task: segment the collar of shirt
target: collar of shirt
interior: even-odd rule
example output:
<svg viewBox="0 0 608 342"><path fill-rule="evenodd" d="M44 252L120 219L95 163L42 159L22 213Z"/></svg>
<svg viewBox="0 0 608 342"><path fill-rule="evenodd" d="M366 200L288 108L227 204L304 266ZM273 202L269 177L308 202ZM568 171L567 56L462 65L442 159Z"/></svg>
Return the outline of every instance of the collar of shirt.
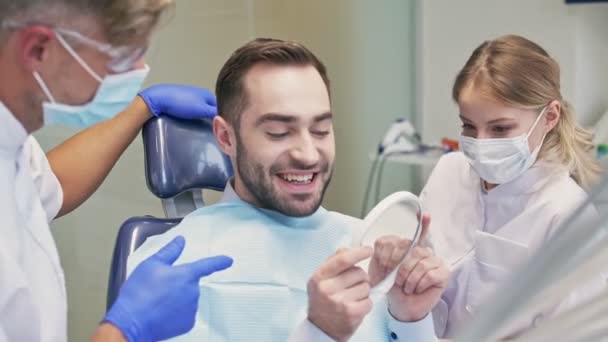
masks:
<svg viewBox="0 0 608 342"><path fill-rule="evenodd" d="M484 196L491 197L497 197L527 195L537 192L540 189L552 179L555 177L569 177L568 170L562 166L542 161L538 161L530 168L512 182L498 185L493 189L487 191L482 183L480 181L481 191Z"/></svg>
<svg viewBox="0 0 608 342"><path fill-rule="evenodd" d="M232 185L234 181L234 177L231 177L226 184L224 191L218 203L224 203L237 200L241 199L235 191L233 185Z"/></svg>
<svg viewBox="0 0 608 342"><path fill-rule="evenodd" d="M4 154L15 155L28 138L28 134L23 126L15 117L5 105L0 100L0 153Z"/></svg>

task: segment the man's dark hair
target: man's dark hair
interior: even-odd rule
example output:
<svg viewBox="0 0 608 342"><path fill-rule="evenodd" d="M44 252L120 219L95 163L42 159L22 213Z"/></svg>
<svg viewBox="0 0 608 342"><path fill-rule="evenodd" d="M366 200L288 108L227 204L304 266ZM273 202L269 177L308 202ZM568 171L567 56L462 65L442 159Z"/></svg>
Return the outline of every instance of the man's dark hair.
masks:
<svg viewBox="0 0 608 342"><path fill-rule="evenodd" d="M237 128L242 112L247 105L248 95L243 83L246 74L255 64L262 63L282 66L313 66L318 71L324 82L329 93L330 85L325 66L311 51L299 43L267 38L258 38L237 49L226 62L219 73L216 84L216 92L219 114L229 123Z"/></svg>

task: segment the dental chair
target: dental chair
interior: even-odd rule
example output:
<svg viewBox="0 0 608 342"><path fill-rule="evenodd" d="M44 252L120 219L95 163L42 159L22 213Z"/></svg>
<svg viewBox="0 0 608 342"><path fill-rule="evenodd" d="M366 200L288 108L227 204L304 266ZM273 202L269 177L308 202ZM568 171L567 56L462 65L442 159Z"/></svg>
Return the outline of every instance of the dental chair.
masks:
<svg viewBox="0 0 608 342"><path fill-rule="evenodd" d="M148 237L164 233L178 224L184 216L205 205L201 191L207 189L222 191L233 172L229 158L222 153L213 134L211 122L204 120L182 120L164 116L149 120L143 128L142 133L144 148L145 172L148 189L157 197L161 199L166 218L158 218L150 216L132 217L125 221L120 228L116 240L110 270L107 294L107 309L109 309L118 295L120 287L126 278L128 256L146 241Z"/></svg>

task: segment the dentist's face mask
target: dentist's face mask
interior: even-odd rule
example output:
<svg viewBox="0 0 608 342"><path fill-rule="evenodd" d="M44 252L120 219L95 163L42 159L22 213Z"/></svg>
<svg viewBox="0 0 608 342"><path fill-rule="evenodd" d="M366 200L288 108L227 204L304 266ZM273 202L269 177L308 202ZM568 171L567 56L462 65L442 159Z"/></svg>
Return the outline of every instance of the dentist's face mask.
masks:
<svg viewBox="0 0 608 342"><path fill-rule="evenodd" d="M477 139L465 136L460 136L460 143L461 149L471 165L478 175L484 180L492 184L503 184L513 181L533 165L536 160L544 139L544 135L539 144L532 153L530 150L528 139L541 118L545 114L546 106L539 115L534 123L528 132L522 135L511 138L487 139Z"/></svg>
<svg viewBox="0 0 608 342"><path fill-rule="evenodd" d="M49 101L43 103L44 125L65 125L81 127L87 127L112 117L126 108L136 96L149 72L149 67L127 71L135 62L141 58L145 50L133 50L126 56L114 56L112 52L120 52L125 50L113 49L107 45L96 42L75 32L64 30L54 30L58 40L66 50L100 85L92 101L82 105L69 105L58 103L38 72L32 73ZM109 67L114 71L122 71L122 73L112 74L102 78L79 56L65 40L61 34L69 35L80 40L83 44L91 46L114 58Z"/></svg>

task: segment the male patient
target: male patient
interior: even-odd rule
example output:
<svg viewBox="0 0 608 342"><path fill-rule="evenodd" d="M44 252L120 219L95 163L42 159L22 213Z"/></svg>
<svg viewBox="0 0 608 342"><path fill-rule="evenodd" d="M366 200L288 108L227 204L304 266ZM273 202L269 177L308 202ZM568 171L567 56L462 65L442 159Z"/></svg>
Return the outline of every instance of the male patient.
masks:
<svg viewBox="0 0 608 342"><path fill-rule="evenodd" d="M372 303L368 274L355 264L373 254L370 248L350 248L361 220L325 210L320 205L332 175L335 150L329 83L325 67L311 52L300 44L270 39L255 39L233 53L220 72L216 86L219 115L213 122L214 133L221 148L231 159L236 174L227 185L220 203L197 210L186 217L180 225L161 236L151 238L129 258L130 269L179 234L186 238L186 248L177 263L187 262L209 255L224 254L234 256L232 269L202 279L198 313L194 329L179 340L216 342L227 341L426 341L435 340L430 310L436 304L447 281L447 272L437 272L438 263L428 262L435 256L419 253L427 262L410 262L410 270L404 269L390 294ZM415 291L405 291L405 283Z"/></svg>

